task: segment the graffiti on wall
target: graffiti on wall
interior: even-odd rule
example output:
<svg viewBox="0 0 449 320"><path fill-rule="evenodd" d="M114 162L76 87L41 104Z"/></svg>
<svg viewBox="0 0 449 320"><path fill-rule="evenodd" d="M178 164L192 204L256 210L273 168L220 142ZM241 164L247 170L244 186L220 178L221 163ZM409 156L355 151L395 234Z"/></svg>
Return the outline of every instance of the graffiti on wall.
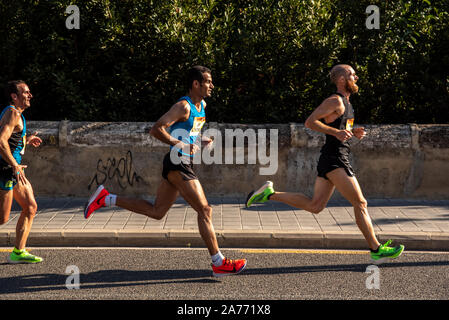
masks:
<svg viewBox="0 0 449 320"><path fill-rule="evenodd" d="M133 160L131 151L127 151L126 156L120 158L110 157L104 162L102 158L97 161L96 171L94 176L88 186L88 190L91 190L92 185L98 186L107 182L117 183L122 190L126 189L127 187L132 186L136 183L143 181L143 178L137 174L133 167Z"/></svg>

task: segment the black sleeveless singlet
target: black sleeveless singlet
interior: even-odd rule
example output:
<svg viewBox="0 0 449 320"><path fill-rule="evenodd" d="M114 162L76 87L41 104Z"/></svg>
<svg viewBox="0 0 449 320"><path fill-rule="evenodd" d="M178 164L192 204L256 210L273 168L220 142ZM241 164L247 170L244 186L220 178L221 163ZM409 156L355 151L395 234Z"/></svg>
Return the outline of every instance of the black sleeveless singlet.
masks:
<svg viewBox="0 0 449 320"><path fill-rule="evenodd" d="M351 104L346 97L339 93L335 93L341 97L345 106L345 110L344 114L331 123L325 124L331 127L341 130L345 130L344 129L352 131L354 120L354 112L353 108ZM321 150L321 154L336 155L345 155L345 156L349 155L350 150L350 146L348 140L342 142L332 135L326 135L326 140Z"/></svg>

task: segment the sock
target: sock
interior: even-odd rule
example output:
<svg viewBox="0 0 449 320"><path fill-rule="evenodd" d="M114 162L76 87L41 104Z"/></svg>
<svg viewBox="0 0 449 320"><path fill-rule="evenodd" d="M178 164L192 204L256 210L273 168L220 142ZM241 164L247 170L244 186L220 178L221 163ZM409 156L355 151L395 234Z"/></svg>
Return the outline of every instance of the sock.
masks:
<svg viewBox="0 0 449 320"><path fill-rule="evenodd" d="M117 195L111 194L110 194L105 197L105 205L108 207L115 206L116 204Z"/></svg>
<svg viewBox="0 0 449 320"><path fill-rule="evenodd" d="M378 251L380 247L380 246L375 250L370 249L370 251L374 253L378 253Z"/></svg>
<svg viewBox="0 0 449 320"><path fill-rule="evenodd" d="M212 256L211 255L213 265L217 267L222 265L223 263L224 257L220 251L218 253Z"/></svg>
<svg viewBox="0 0 449 320"><path fill-rule="evenodd" d="M271 196L275 194L275 192L274 192L268 196L267 199L270 200Z"/></svg>

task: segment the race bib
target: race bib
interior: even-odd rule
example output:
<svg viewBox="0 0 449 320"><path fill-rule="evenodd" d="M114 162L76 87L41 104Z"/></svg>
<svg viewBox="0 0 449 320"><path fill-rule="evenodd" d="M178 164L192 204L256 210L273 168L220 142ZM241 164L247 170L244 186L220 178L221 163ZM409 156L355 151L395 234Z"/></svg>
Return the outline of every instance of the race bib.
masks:
<svg viewBox="0 0 449 320"><path fill-rule="evenodd" d="M354 120L354 118L350 118L352 119L348 119L346 122L346 130L351 131L353 130Z"/></svg>
<svg viewBox="0 0 449 320"><path fill-rule="evenodd" d="M22 140L23 144L23 147L20 153L22 155L24 155L25 151L26 143L26 133L23 137L23 142Z"/></svg>
<svg viewBox="0 0 449 320"><path fill-rule="evenodd" d="M205 123L206 119L205 117L195 117L194 120L194 122L191 130L190 133L191 136L198 136L202 128Z"/></svg>

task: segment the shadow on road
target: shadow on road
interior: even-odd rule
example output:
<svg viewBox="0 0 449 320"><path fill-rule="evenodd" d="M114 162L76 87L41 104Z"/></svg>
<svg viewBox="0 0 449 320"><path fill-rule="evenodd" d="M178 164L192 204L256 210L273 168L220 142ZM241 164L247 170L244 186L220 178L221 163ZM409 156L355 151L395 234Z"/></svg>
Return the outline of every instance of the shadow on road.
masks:
<svg viewBox="0 0 449 320"><path fill-rule="evenodd" d="M80 273L80 289L95 289L121 287L154 285L158 284L207 283L220 283L221 281L211 277L211 270L159 270L139 271L117 270L103 270L84 274ZM67 290L66 281L69 275L65 274L36 274L23 276L0 278L0 299L2 294L29 293L47 291ZM287 274L319 272L359 272L364 273L368 264L364 263L362 264L349 264L302 266L278 267L254 268L250 267L238 276L246 276L280 274ZM449 261L432 261L430 262L402 262L383 264L379 268L422 267L449 266Z"/></svg>
<svg viewBox="0 0 449 320"><path fill-rule="evenodd" d="M298 266L288 267L266 268L252 268L245 271L245 275L256 275L279 274L304 273L319 272L344 272L344 271L365 273L366 271L367 263L360 264L332 265L310 266ZM428 267L445 266L449 266L449 261L433 261L429 262L406 262L388 263L377 266L382 269L387 268L412 267Z"/></svg>
<svg viewBox="0 0 449 320"><path fill-rule="evenodd" d="M89 273L80 273L80 289L94 289L118 287L136 286L158 284L185 283L214 283L219 281L211 277L211 270L157 270L139 271L117 270L102 270ZM37 274L7 278L0 278L0 299L2 294L25 293L54 290L68 290L66 286L66 281L70 274L49 274Z"/></svg>

